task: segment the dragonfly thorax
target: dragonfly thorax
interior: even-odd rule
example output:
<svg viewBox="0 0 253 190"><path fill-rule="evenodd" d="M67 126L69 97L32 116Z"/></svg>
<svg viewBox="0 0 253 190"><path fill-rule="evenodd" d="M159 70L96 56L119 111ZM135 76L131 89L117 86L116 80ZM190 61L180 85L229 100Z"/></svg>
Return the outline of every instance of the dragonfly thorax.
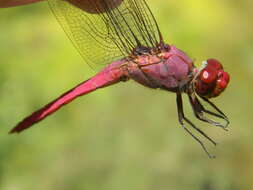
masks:
<svg viewBox="0 0 253 190"><path fill-rule="evenodd" d="M158 54L144 54L137 56L131 61L127 65L127 70L129 77L141 84L148 87L153 88L159 88L164 89L175 92L180 90L187 84L191 81L192 72L193 68L193 62L185 53L178 49L174 46L170 46L170 47L167 51L163 50Z"/></svg>
<svg viewBox="0 0 253 190"><path fill-rule="evenodd" d="M148 47L140 45L133 49L132 54L133 56L148 55L148 54L155 55L160 55L160 57L162 57L162 53L164 53L169 52L170 48L171 47L167 44L165 44L161 42L161 43L158 44L154 47Z"/></svg>
<svg viewBox="0 0 253 190"><path fill-rule="evenodd" d="M135 56L139 56L143 55L152 54L152 48L143 46L139 46L133 49L135 50L132 51L132 55Z"/></svg>

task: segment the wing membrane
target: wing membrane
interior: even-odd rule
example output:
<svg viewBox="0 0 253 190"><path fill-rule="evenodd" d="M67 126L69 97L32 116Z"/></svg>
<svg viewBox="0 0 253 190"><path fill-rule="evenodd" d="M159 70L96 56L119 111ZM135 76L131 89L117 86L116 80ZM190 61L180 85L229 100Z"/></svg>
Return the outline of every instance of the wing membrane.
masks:
<svg viewBox="0 0 253 190"><path fill-rule="evenodd" d="M145 0L121 0L121 4L116 4L116 0L70 0L80 2L85 1L85 4L89 3L89 9L93 9L93 13L86 11L79 6L74 5L67 0L48 0L50 6L67 35L83 57L86 62L94 68L100 65L107 64L113 61L130 55L136 47L155 47L161 40L161 36L156 22Z"/></svg>

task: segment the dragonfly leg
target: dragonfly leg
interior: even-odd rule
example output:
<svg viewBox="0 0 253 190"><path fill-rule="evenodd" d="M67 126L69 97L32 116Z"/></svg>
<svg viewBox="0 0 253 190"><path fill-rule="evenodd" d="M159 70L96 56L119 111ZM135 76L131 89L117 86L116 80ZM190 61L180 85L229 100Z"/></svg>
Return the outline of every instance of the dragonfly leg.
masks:
<svg viewBox="0 0 253 190"><path fill-rule="evenodd" d="M177 99L178 117L179 121L184 130L194 138L201 146L208 156L210 158L215 158L215 156L211 155L208 151L206 147L202 141L196 136L185 126L184 121L187 123L194 129L211 142L212 144L217 145L217 143L213 140L201 130L192 123L189 119L185 117L183 110L183 104L182 97L181 93L178 93L177 95Z"/></svg>
<svg viewBox="0 0 253 190"><path fill-rule="evenodd" d="M204 107L197 98L194 94L188 94L189 99L193 109L195 116L200 120L208 123L214 126L220 127L225 130L228 131L227 128L229 121L225 114L224 114L212 103L208 100L204 100L207 101L218 113L219 111L219 114L215 113L204 108ZM220 118L226 121L226 124L224 125L218 122L214 121L211 119L207 118L204 114L204 113Z"/></svg>
<svg viewBox="0 0 253 190"><path fill-rule="evenodd" d="M225 128L226 127L230 124L228 123L230 123L228 118L217 106L206 98L202 97L201 98L206 102L218 112L220 114L217 114L213 112L206 110L205 111L211 115L213 115L220 118L225 120L226 122Z"/></svg>

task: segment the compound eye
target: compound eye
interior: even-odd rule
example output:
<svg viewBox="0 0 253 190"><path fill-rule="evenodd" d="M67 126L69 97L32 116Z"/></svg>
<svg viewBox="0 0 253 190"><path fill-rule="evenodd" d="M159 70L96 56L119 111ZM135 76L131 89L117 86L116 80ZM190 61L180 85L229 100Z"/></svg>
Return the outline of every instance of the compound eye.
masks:
<svg viewBox="0 0 253 190"><path fill-rule="evenodd" d="M215 70L222 70L223 68L222 64L217 60L212 58L210 59L208 59L207 62L207 66L205 67L209 67L214 69Z"/></svg>
<svg viewBox="0 0 253 190"><path fill-rule="evenodd" d="M218 74L218 78L217 82L216 89L221 92L224 91L228 84L230 79L230 77L228 73L223 71L220 71Z"/></svg>
<svg viewBox="0 0 253 190"><path fill-rule="evenodd" d="M230 78L228 73L224 71L222 66L220 62L215 59L208 59L205 63L204 67L201 71L196 79L195 84L195 90L199 96L207 98L211 98L219 96L226 88L229 82Z"/></svg>
<svg viewBox="0 0 253 190"><path fill-rule="evenodd" d="M203 69L200 74L200 80L205 83L208 84L215 82L217 78L217 71L212 68L208 68L208 67L204 69Z"/></svg>

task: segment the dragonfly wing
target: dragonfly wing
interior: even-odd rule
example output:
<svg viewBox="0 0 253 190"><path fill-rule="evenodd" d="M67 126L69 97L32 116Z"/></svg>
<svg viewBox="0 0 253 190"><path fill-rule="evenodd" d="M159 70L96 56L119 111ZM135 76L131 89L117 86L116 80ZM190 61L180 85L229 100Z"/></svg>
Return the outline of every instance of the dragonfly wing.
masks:
<svg viewBox="0 0 253 190"><path fill-rule="evenodd" d="M76 47L87 63L93 67L99 65L107 64L120 58L129 56L135 48L142 46L147 47L155 47L161 40L161 36L156 22L149 8L144 0L48 0L50 6L64 30L74 45ZM98 10L102 8L102 12L92 13L87 11L69 2L74 1L85 2L86 5L89 1L89 9ZM122 1L121 3L114 6L115 1Z"/></svg>
<svg viewBox="0 0 253 190"><path fill-rule="evenodd" d="M60 0L48 0L51 8L57 19L61 25L65 32L84 59L91 67L102 63L106 64L111 62L122 57L122 55L108 37L108 31L105 24L100 17L93 14L90 14L72 5L66 1Z"/></svg>

